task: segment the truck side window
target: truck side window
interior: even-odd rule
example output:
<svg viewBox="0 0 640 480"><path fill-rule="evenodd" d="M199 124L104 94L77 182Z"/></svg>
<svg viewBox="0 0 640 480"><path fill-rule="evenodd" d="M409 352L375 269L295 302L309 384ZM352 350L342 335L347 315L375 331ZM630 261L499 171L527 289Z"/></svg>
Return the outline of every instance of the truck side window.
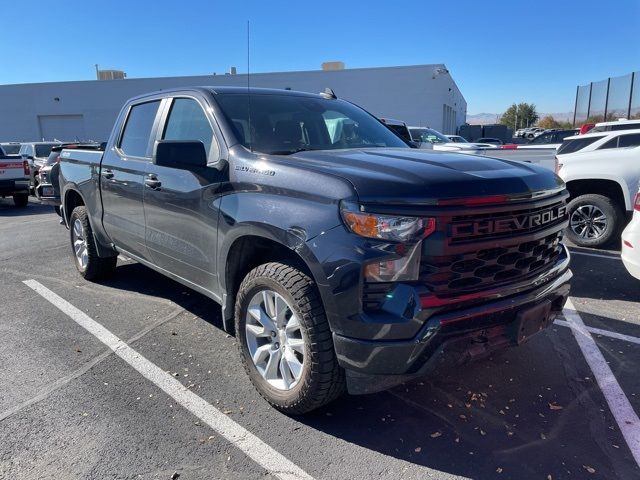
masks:
<svg viewBox="0 0 640 480"><path fill-rule="evenodd" d="M195 100L186 98L176 98L173 102L166 124L163 136L162 138L166 140L195 140L200 141L205 145L205 150L209 155L213 139L213 130L201 106ZM212 159L217 160L217 155L214 155Z"/></svg>
<svg viewBox="0 0 640 480"><path fill-rule="evenodd" d="M120 142L119 148L128 156L143 157L147 157L147 151L154 122L160 101L154 101L132 106L130 110Z"/></svg>

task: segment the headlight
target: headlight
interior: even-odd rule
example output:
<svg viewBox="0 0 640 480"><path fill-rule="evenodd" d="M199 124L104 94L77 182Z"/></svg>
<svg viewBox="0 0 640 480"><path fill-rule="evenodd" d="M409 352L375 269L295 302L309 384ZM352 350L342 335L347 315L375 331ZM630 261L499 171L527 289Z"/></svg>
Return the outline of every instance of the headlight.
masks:
<svg viewBox="0 0 640 480"><path fill-rule="evenodd" d="M341 214L344 222L351 231L363 237L385 240L403 242L413 242L421 240L435 231L436 224L435 218L429 217L421 217L395 216L361 212L352 206L343 205L341 208Z"/></svg>

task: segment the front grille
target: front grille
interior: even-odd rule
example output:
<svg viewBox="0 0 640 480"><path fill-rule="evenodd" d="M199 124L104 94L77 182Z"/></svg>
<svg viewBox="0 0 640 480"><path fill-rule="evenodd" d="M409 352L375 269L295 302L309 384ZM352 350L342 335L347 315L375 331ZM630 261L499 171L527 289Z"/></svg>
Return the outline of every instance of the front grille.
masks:
<svg viewBox="0 0 640 480"><path fill-rule="evenodd" d="M512 285L533 280L551 268L562 253L562 230L568 219L565 201L557 199L539 203L535 206L527 205L504 212L471 213L468 209L465 213L444 214L438 220L440 236L426 241L421 255L419 279L413 285L427 288L434 295L444 298L503 288L507 290ZM364 283L363 306L365 310L378 310L394 287L394 283ZM427 255L436 250L439 255Z"/></svg>
<svg viewBox="0 0 640 480"><path fill-rule="evenodd" d="M505 283L512 283L525 280L542 272L552 265L561 253L560 241L562 237L562 232L557 232L541 239L491 248L487 248L449 256L423 256L421 261L420 282L425 285L435 294L444 293L448 294L493 289Z"/></svg>

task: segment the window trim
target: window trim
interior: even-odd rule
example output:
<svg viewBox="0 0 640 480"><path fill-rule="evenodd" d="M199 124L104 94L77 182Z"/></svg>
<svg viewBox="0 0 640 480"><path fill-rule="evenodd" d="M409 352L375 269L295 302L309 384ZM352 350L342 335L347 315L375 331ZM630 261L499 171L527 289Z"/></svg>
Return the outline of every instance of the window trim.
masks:
<svg viewBox="0 0 640 480"><path fill-rule="evenodd" d="M221 132L216 120L212 112L212 107L205 102L203 97L198 96L193 92L177 92L163 98L165 102L158 118L157 129L155 133L152 149L152 153L157 142L162 140L173 104L175 99L190 99L195 101L201 108L212 130L212 140L210 148L207 154L207 166L218 166L223 158L223 143L220 139ZM214 159L212 153L217 150L217 158Z"/></svg>
<svg viewBox="0 0 640 480"><path fill-rule="evenodd" d="M122 160L133 159L150 162L152 158L153 152L152 146L155 138L159 119L159 115L162 111L164 102L166 99L163 97L152 97L148 98L145 98L140 101L130 103L127 107L124 119L121 124L117 139L115 143L114 149L118 155ZM121 145L126 127L130 118L131 112L134 107L154 102L158 102L158 106L151 129L150 136L145 152L145 156L129 155L121 149Z"/></svg>

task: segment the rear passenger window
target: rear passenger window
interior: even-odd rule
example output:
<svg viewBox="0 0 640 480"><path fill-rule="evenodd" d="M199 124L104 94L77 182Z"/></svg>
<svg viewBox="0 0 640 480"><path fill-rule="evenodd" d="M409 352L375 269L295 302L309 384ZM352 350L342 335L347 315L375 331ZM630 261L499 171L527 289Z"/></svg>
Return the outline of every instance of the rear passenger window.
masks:
<svg viewBox="0 0 640 480"><path fill-rule="evenodd" d="M618 147L620 148L631 147L635 147L640 145L640 134L630 134L626 135L621 135L619 138L619 142Z"/></svg>
<svg viewBox="0 0 640 480"><path fill-rule="evenodd" d="M143 157L147 157L147 149L149 144L151 132L160 101L155 101L133 106L131 109L124 128L119 147L127 156Z"/></svg>
<svg viewBox="0 0 640 480"><path fill-rule="evenodd" d="M613 149L618 148L618 143L619 137L615 137L610 140L606 142L601 146L600 145L599 149Z"/></svg>
<svg viewBox="0 0 640 480"><path fill-rule="evenodd" d="M586 147L594 142L604 137L600 136L594 136L596 137L581 138L570 140L564 140L563 144L558 148L557 154L567 154L576 152Z"/></svg>
<svg viewBox="0 0 640 480"><path fill-rule="evenodd" d="M211 148L213 137L213 130L200 104L193 99L177 98L173 102L165 128L163 139L168 140L201 141L205 147L205 151L209 154Z"/></svg>

